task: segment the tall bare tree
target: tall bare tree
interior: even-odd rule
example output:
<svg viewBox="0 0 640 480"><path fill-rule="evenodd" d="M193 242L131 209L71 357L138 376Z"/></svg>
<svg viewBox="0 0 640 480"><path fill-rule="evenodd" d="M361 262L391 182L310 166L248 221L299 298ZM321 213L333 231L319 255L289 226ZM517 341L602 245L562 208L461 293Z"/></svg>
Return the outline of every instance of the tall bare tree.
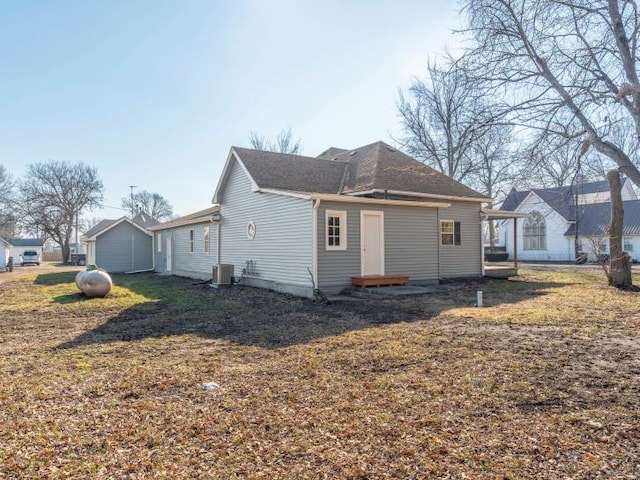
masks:
<svg viewBox="0 0 640 480"><path fill-rule="evenodd" d="M26 175L19 184L20 198L20 218L23 228L37 236L52 240L61 247L64 262L68 262L69 257L71 236L80 214L87 209L97 208L102 204L104 187L98 176L97 169L80 163L74 164L62 161L49 161L45 162L29 165Z"/></svg>
<svg viewBox="0 0 640 480"><path fill-rule="evenodd" d="M268 151L292 154L300 154L302 151L301 139L294 139L291 128L284 130L284 129L279 133L274 142L264 137L253 131L251 131L249 140L251 147L257 150Z"/></svg>
<svg viewBox="0 0 640 480"><path fill-rule="evenodd" d="M139 192L134 193L132 197L122 197L121 202L122 208L129 212L135 212L134 215L138 213L143 213L157 220L167 220L173 217L173 208L166 198L155 192L150 192L144 190Z"/></svg>
<svg viewBox="0 0 640 480"><path fill-rule="evenodd" d="M414 79L407 96L400 91L397 106L403 135L397 140L406 152L441 172L459 181L469 183L479 166L473 150L475 145L491 126L496 124L498 111L488 101L482 83L469 76L465 64L449 59L441 66L431 62L427 65L427 74L425 79Z"/></svg>
<svg viewBox="0 0 640 480"><path fill-rule="evenodd" d="M15 197L16 193L15 188L15 182L13 178L3 165L0 165L0 237L6 237L8 238L16 236L17 231L16 227L15 202Z"/></svg>
<svg viewBox="0 0 640 480"><path fill-rule="evenodd" d="M586 142L615 163L620 171L640 187L640 172L637 161L623 142L616 138L614 131L627 122L633 125L635 144L640 138L640 79L638 73L638 43L640 39L640 18L635 0L462 0L468 19L468 31L476 41L467 54L476 63L475 77L491 82L511 107L514 120L527 126ZM578 127L571 131L557 129L559 116L569 116Z"/></svg>

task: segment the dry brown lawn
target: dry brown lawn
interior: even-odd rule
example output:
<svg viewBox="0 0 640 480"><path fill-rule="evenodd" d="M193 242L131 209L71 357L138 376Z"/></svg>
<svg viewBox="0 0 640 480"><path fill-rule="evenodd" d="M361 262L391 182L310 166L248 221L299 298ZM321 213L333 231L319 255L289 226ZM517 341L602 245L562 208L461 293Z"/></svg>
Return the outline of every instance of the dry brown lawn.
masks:
<svg viewBox="0 0 640 480"><path fill-rule="evenodd" d="M640 294L610 289L597 269L528 270L517 280L467 283L427 295L395 298L366 295L327 306L294 297L243 287L216 290L184 279L152 275L114 276L115 287L106 299L86 299L77 293L71 272L23 269L0 275L0 479L285 478L409 479L414 478L541 478L640 478ZM473 308L477 288L484 290L486 308ZM214 381L220 388L205 391L200 385Z"/></svg>

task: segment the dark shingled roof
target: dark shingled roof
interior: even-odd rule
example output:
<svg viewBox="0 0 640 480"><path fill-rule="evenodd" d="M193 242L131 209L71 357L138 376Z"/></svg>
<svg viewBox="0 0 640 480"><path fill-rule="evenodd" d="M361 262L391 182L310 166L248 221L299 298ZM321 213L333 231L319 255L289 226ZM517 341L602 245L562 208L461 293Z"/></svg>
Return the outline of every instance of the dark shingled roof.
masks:
<svg viewBox="0 0 640 480"><path fill-rule="evenodd" d="M9 239L6 239L9 244L15 247L42 247L44 244L44 240L35 238L13 238Z"/></svg>
<svg viewBox="0 0 640 480"><path fill-rule="evenodd" d="M578 235L600 235L607 234L610 222L611 214L611 202L602 203L582 205L579 207L578 220ZM629 200L623 202L624 214L624 221L623 234L628 235L640 235L640 200ZM575 235L575 224L574 222L564 234L568 236Z"/></svg>
<svg viewBox="0 0 640 480"><path fill-rule="evenodd" d="M318 155L317 158L320 158L331 159L335 157L340 154L348 151L349 150L335 147L329 147L329 148Z"/></svg>
<svg viewBox="0 0 640 480"><path fill-rule="evenodd" d="M260 188L265 188L308 193L342 194L373 190L395 190L414 193L488 199L487 197L438 172L383 142L376 142L350 151L343 151L330 159L309 157L253 150L243 148L233 147L238 156Z"/></svg>
<svg viewBox="0 0 640 480"><path fill-rule="evenodd" d="M100 221L100 222L83 234L83 237L88 237L86 238L92 237L97 233L107 228L117 221L118 220L104 219Z"/></svg>
<svg viewBox="0 0 640 480"><path fill-rule="evenodd" d="M514 211L532 191L567 220L572 222L575 218L574 197L576 193L583 194L590 194L609 191L608 180L594 182L584 183L576 185L564 186L548 188L536 188L528 190L520 191L512 189L500 208L501 210ZM623 180L625 183L628 179Z"/></svg>
<svg viewBox="0 0 640 480"><path fill-rule="evenodd" d="M132 221L142 228L148 228L156 225L160 223L159 221L154 218L147 215L141 212L134 217Z"/></svg>
<svg viewBox="0 0 640 480"><path fill-rule="evenodd" d="M327 159L255 150L237 147L233 147L254 180L262 188L302 192L323 193L338 193L345 166L343 162L339 162Z"/></svg>

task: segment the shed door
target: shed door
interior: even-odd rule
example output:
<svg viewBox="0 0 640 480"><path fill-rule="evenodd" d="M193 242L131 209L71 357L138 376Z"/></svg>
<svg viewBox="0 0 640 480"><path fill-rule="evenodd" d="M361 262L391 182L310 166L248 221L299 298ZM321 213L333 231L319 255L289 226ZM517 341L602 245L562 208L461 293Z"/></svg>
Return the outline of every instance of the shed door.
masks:
<svg viewBox="0 0 640 480"><path fill-rule="evenodd" d="M167 237L166 242L166 270L167 272L171 272L172 268L172 242L171 237Z"/></svg>
<svg viewBox="0 0 640 480"><path fill-rule="evenodd" d="M362 275L384 275L384 216L382 211L361 211L361 267Z"/></svg>

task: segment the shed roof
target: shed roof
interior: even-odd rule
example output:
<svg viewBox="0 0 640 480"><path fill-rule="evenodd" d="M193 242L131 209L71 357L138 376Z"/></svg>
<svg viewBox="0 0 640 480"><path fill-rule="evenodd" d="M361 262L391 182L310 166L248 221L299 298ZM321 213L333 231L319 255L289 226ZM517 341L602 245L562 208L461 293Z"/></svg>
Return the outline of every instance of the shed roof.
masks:
<svg viewBox="0 0 640 480"><path fill-rule="evenodd" d="M12 238L7 240L12 246L17 247L42 247L44 244L44 240L37 238Z"/></svg>

